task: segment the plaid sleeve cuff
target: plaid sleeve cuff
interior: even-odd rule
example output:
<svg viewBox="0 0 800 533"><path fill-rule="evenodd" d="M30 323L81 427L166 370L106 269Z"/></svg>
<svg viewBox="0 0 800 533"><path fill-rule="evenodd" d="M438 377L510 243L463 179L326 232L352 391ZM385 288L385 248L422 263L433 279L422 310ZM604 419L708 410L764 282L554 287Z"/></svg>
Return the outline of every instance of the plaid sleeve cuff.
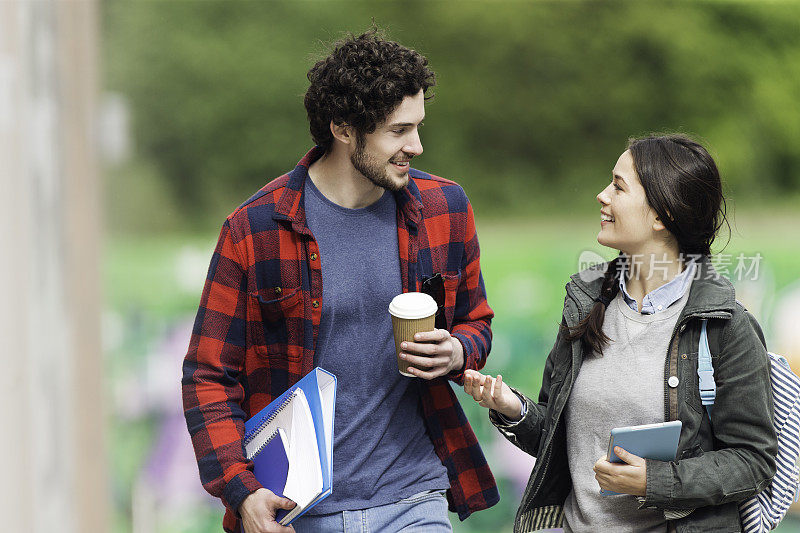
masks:
<svg viewBox="0 0 800 533"><path fill-rule="evenodd" d="M238 517L239 515L239 508L243 501L253 492L262 487L250 469L240 473L230 480L225 487L221 498L224 505L229 509Z"/></svg>
<svg viewBox="0 0 800 533"><path fill-rule="evenodd" d="M464 371L467 369L475 369L476 365L474 361L474 355L470 355L475 352L468 351L468 347L472 346L472 344L466 336L460 333L451 333L451 336L458 340L462 344L463 358L463 364L461 368L451 372L446 377L455 382L457 385L462 386L464 378Z"/></svg>

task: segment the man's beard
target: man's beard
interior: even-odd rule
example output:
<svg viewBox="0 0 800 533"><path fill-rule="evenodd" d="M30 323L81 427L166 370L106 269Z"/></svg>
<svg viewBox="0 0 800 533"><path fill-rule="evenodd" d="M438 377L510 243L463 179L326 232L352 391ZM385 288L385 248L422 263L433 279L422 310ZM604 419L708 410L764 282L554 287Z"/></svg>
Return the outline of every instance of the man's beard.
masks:
<svg viewBox="0 0 800 533"><path fill-rule="evenodd" d="M375 185L393 192L399 191L406 185L407 181L401 182L393 180L389 177L386 167L386 163L382 163L373 158L366 152L364 139L357 137L356 142L356 149L350 158L353 166L357 170Z"/></svg>

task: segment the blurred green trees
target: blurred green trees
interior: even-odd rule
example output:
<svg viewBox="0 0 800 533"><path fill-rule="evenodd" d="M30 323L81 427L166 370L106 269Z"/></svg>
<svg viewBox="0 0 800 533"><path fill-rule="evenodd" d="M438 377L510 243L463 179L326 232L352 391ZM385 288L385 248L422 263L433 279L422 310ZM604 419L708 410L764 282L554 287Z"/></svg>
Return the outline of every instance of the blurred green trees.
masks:
<svg viewBox="0 0 800 533"><path fill-rule="evenodd" d="M668 129L697 134L710 145L733 192L739 197L768 198L800 194L800 117L795 108L800 89L800 5L795 3L585 2L306 2L128 2L112 0L104 4L106 89L126 95L133 111L138 164L167 186L152 189L165 196L134 214L146 224L151 209L168 202L187 229L217 228L223 217L267 181L289 170L311 145L302 99L307 85L306 71L343 32L361 33L374 21L394 39L427 55L437 75L436 97L428 106L419 168L460 181L481 215L558 211L561 199L578 209L591 204L629 136ZM135 186L137 173L127 170L110 189L128 201L136 196L119 192Z"/></svg>
<svg viewBox="0 0 800 533"><path fill-rule="evenodd" d="M556 334L566 277L577 268L579 250L602 250L595 242L596 218L589 222L577 214L597 213L594 196L603 186L628 137L661 130L680 130L701 136L708 143L739 206L782 199L794 211L759 210L743 220L749 238L734 242L729 251L764 253L768 264L766 305L771 305L772 283L780 290L796 282L798 256L788 228L796 226L796 210L786 198L800 199L800 114L796 110L800 87L800 3L651 1L579 2L440 0L392 2L288 1L103 1L104 89L124 95L130 105L135 143L134 158L107 170L108 218L112 231L141 235L114 235L107 248L106 289L109 306L127 333L117 350L109 351L110 374L115 382L144 364L145 356L165 357L150 346L162 343L163 330L195 312L207 262L193 269L193 253L210 255L222 218L269 180L289 170L311 145L302 99L307 86L306 72L344 32L362 33L374 21L396 40L427 55L438 79L422 133L425 152L417 167L458 181L465 187L481 220L496 214L499 221L480 220L482 263L490 302L496 313L494 346L486 371L499 373L530 394L537 394L544 360ZM114 416L112 435L117 531L130 531L131 489L147 456L144 442L154 438L152 419L134 422ZM502 471L494 442L498 437L481 408L463 396L462 402L499 479L503 499L497 507L454 525L458 532L508 531L519 497ZM207 511L165 510L179 525L163 525L158 531L219 530L219 507ZM196 236L169 234L180 229Z"/></svg>

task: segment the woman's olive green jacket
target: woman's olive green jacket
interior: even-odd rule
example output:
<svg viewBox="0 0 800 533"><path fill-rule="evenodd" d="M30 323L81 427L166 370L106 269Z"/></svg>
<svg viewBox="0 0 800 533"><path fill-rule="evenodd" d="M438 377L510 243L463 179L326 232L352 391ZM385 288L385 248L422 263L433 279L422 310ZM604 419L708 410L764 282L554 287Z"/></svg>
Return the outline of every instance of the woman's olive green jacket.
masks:
<svg viewBox="0 0 800 533"><path fill-rule="evenodd" d="M741 532L737 503L765 489L775 473L776 436L772 420L773 414L768 357L762 332L756 320L736 301L732 283L716 273L707 258L702 258L686 304L679 317L665 356L663 393L665 421L681 420L683 424L675 462L646 460L647 490L641 507L669 510L694 509L686 517L668 522L671 532ZM568 342L563 333L563 326L574 326L588 314L599 294L606 263L573 275L567 285L561 330L546 361L538 403L526 397L527 411L523 420L507 425L491 410L490 421L514 444L537 459L515 519L514 532L525 532L562 526L563 504L571 489L571 480L568 468L564 409L585 355L580 341ZM717 388L713 419L709 420L701 403L698 389L697 358L701 319L708 319L708 333ZM670 388L668 379L677 375L679 385Z"/></svg>

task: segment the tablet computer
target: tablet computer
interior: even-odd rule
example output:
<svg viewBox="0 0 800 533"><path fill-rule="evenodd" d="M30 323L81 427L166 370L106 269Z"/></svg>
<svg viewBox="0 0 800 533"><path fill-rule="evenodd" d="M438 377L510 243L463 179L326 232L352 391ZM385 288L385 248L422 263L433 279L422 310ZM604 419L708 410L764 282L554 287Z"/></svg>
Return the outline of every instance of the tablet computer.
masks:
<svg viewBox="0 0 800 533"><path fill-rule="evenodd" d="M671 461L675 460L682 424L681 420L667 422L614 428L611 432L606 459L610 462L619 463L623 462L614 452L614 447L618 446L631 453L640 457L663 461ZM611 491L601 490L601 494L608 495L618 494Z"/></svg>

